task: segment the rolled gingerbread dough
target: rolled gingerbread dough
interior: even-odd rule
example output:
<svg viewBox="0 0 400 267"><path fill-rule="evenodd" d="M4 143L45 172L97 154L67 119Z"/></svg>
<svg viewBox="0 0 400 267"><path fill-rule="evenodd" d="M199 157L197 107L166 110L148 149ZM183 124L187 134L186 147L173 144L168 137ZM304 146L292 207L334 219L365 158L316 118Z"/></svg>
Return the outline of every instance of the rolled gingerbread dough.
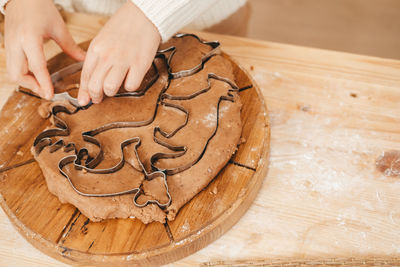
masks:
<svg viewBox="0 0 400 267"><path fill-rule="evenodd" d="M205 58L214 48L192 35L180 35L163 44L151 67L136 94L124 93L122 89L118 97L106 97L101 104L95 104L85 109L78 109L68 103L45 103L39 108L42 116L49 116L54 125L43 132L36 140L32 152L44 175L49 191L58 197L62 203L71 203L92 221L114 218L136 218L145 223L156 221L174 220L180 208L206 187L226 164L235 152L240 138L242 126L240 116L241 104L237 87L233 84L234 78L231 63L219 54ZM104 195L136 189L137 191L116 196L85 196L92 194ZM76 160L61 166L59 162L69 157ZM183 72L182 77L172 78L170 72ZM102 160L91 166L90 161L100 156ZM85 134L95 139L95 144L84 138ZM104 173L115 166L119 166L118 170ZM187 72L200 64L200 69ZM156 178L149 179L152 173L157 173ZM52 129L63 129L54 134ZM165 207L159 203L168 203ZM80 77L75 74L75 79Z"/></svg>

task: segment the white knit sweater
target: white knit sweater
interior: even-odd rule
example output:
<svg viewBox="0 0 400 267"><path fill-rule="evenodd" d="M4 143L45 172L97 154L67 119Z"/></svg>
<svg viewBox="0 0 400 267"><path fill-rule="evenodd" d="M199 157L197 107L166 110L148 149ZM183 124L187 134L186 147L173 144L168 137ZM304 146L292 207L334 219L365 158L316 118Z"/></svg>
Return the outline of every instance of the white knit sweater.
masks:
<svg viewBox="0 0 400 267"><path fill-rule="evenodd" d="M193 29L201 30L217 23L221 21L233 13L247 1L245 0L158 0L130 0L141 9L144 14L149 18L158 29L163 41L165 41L182 28L188 26ZM84 12L108 15L112 14L127 0L55 0L55 2L61 4L67 11L76 12ZM4 7L9 0L0 0L0 11L4 14Z"/></svg>

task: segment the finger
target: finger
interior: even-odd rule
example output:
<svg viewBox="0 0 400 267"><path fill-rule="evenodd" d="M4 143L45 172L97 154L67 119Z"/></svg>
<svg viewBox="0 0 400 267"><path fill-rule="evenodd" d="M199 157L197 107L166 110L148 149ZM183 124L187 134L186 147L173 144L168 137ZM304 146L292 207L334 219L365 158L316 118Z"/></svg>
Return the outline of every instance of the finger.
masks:
<svg viewBox="0 0 400 267"><path fill-rule="evenodd" d="M89 93L90 97L91 98L93 103L97 103L96 104L101 102L103 97L103 88L104 80L111 66L108 67L106 64L97 64L97 65L90 78L90 80L88 84Z"/></svg>
<svg viewBox="0 0 400 267"><path fill-rule="evenodd" d="M7 50L6 60L7 64L7 69L11 79L16 82L21 86L25 88L29 89L38 94L40 93L39 87L40 87L36 80L33 76L28 74L28 65L26 57L21 47L12 47Z"/></svg>
<svg viewBox="0 0 400 267"><path fill-rule="evenodd" d="M78 93L78 102L80 106L86 106L90 101L90 96L88 90L83 90L82 87L82 83L81 81L80 86ZM85 87L87 88L87 86Z"/></svg>
<svg viewBox="0 0 400 267"><path fill-rule="evenodd" d="M7 42L6 44L6 64L7 70L11 79L15 82L18 82L20 76L27 73L27 62L26 58L22 49L22 47L8 47Z"/></svg>
<svg viewBox="0 0 400 267"><path fill-rule="evenodd" d="M130 67L126 78L125 85L125 89L128 91L134 91L138 89L145 75L151 64L151 61L148 65L136 64L135 65Z"/></svg>
<svg viewBox="0 0 400 267"><path fill-rule="evenodd" d="M62 23L62 27L59 27L56 32L53 33L51 37L52 37L57 44L61 47L64 52L73 58L78 61L82 61L85 59L85 55L86 55L85 51L78 46L73 39L66 26L64 22L60 22Z"/></svg>
<svg viewBox="0 0 400 267"><path fill-rule="evenodd" d="M82 70L80 82L80 88L78 94L78 101L81 106L85 106L86 105L90 102L90 98L88 86L89 81L93 71L95 68L98 60L98 56L92 52L90 48L85 59L84 64Z"/></svg>
<svg viewBox="0 0 400 267"><path fill-rule="evenodd" d="M40 97L44 98L40 89L40 87L35 78L31 75L30 75L26 74L28 75L23 75L19 77L18 82L21 87L27 88L31 90L35 93L39 95Z"/></svg>
<svg viewBox="0 0 400 267"><path fill-rule="evenodd" d="M39 93L49 100L53 97L53 87L47 67L42 45L42 44L39 40L28 43L24 49L25 53L28 60L28 65L30 70L31 70L39 84L41 93Z"/></svg>
<svg viewBox="0 0 400 267"><path fill-rule="evenodd" d="M128 71L128 67L119 65L120 66L113 66L108 73L104 81L104 86L103 84L104 92L107 96L114 96L118 91Z"/></svg>

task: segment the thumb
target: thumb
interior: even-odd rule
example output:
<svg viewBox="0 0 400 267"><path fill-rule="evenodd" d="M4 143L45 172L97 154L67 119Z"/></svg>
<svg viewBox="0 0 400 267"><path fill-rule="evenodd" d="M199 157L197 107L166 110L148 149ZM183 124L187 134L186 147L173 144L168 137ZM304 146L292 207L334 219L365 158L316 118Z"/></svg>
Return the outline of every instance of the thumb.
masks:
<svg viewBox="0 0 400 267"><path fill-rule="evenodd" d="M56 43L60 46L63 51L74 59L78 61L82 61L85 59L85 55L86 55L85 51L76 44L64 23L60 30L58 31L52 35L52 37Z"/></svg>

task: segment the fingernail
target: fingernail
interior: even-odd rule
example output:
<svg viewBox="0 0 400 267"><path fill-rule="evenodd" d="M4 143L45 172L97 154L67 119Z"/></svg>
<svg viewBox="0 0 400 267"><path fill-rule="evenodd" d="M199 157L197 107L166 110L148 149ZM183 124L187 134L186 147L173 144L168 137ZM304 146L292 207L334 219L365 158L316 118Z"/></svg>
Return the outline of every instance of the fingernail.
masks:
<svg viewBox="0 0 400 267"><path fill-rule="evenodd" d="M78 97L78 101L79 105L84 106L88 103L87 98L83 95L79 95Z"/></svg>
<svg viewBox="0 0 400 267"><path fill-rule="evenodd" d="M114 94L114 90L104 90L105 95L109 97L112 97Z"/></svg>
<svg viewBox="0 0 400 267"><path fill-rule="evenodd" d="M100 97L98 97L93 98L92 96L92 102L96 104L102 103L101 102L103 98L102 96L98 96Z"/></svg>

